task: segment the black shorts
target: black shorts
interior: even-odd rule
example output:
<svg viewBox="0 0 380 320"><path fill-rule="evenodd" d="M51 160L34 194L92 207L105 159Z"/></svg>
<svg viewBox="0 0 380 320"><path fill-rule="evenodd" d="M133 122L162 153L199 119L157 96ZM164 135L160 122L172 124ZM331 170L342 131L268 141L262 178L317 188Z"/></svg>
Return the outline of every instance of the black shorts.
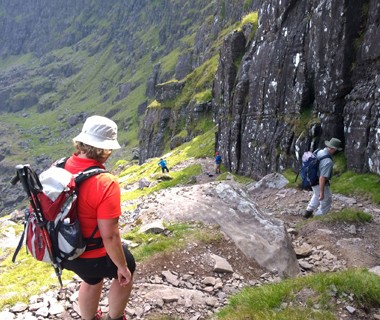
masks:
<svg viewBox="0 0 380 320"><path fill-rule="evenodd" d="M105 278L117 278L117 268L107 254L106 256L97 258L78 258L71 260L63 261L62 268L75 272L83 281L91 285L94 285L100 282ZM134 273L136 265L134 257L128 249L127 245L123 244L122 245L128 267L132 275Z"/></svg>

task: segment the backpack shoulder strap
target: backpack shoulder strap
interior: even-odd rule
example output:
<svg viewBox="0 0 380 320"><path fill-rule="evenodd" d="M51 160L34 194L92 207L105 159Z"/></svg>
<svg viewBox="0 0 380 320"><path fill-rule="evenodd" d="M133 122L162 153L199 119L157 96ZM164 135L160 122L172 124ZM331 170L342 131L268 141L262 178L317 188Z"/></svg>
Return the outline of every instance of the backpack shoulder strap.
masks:
<svg viewBox="0 0 380 320"><path fill-rule="evenodd" d="M318 160L319 161L323 160L324 159L328 158L332 159L331 155L329 154L327 154L321 157L317 157L318 152L322 150L319 148L317 149L316 149L313 153Z"/></svg>
<svg viewBox="0 0 380 320"><path fill-rule="evenodd" d="M64 157L60 159L53 163L53 165L61 168L64 168L66 163L68 159L68 157Z"/></svg>
<svg viewBox="0 0 380 320"><path fill-rule="evenodd" d="M77 186L81 183L87 179L91 177L99 174L109 172L106 170L96 166L92 166L92 167L87 168L81 172L78 173L75 178L75 182Z"/></svg>
<svg viewBox="0 0 380 320"><path fill-rule="evenodd" d="M108 171L97 166L93 166L88 168L87 168L81 172L78 173L75 177L75 182L77 190L78 190L80 184L87 179L91 177L99 174L108 172ZM103 242L101 237L99 238L95 238L95 235L98 230L98 225L96 225L96 226L89 238L84 238L86 245L86 251L88 251L96 249L103 247Z"/></svg>
<svg viewBox="0 0 380 320"><path fill-rule="evenodd" d="M75 181L76 185L78 185L85 180L93 176L101 173L108 172L108 171L101 168L97 166L91 166L80 172L75 176ZM70 157L64 157L54 162L53 165L64 169L66 163L69 158Z"/></svg>

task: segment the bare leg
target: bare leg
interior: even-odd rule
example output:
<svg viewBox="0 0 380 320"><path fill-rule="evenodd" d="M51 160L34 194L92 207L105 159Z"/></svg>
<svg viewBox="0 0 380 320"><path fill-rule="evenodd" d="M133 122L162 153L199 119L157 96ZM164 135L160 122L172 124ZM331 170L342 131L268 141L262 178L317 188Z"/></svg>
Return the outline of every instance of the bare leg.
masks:
<svg viewBox="0 0 380 320"><path fill-rule="evenodd" d="M121 287L118 280L114 278L111 285L108 296L109 310L109 316L113 319L115 319L122 316L123 314L129 299L133 284L133 279L126 287Z"/></svg>
<svg viewBox="0 0 380 320"><path fill-rule="evenodd" d="M103 285L103 280L101 282L95 285L90 285L84 282L82 282L79 290L79 294L78 299L80 311L82 319L92 320L96 314L98 307L101 294Z"/></svg>

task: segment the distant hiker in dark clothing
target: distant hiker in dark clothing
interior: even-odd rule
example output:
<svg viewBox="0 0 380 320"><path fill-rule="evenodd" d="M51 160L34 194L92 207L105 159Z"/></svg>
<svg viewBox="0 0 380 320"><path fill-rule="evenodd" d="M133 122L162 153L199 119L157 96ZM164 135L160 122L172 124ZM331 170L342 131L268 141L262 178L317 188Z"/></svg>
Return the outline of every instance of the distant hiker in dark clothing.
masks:
<svg viewBox="0 0 380 320"><path fill-rule="evenodd" d="M166 170L166 172L169 172L169 169L167 167L167 162L166 160L161 158L159 162L158 163L159 166L161 166L162 172L163 174Z"/></svg>
<svg viewBox="0 0 380 320"><path fill-rule="evenodd" d="M215 172L216 174L220 174L221 172L220 168L222 160L221 155L220 157L219 152L216 152L215 157Z"/></svg>
<svg viewBox="0 0 380 320"><path fill-rule="evenodd" d="M306 218L309 218L313 216L313 211L317 209L315 216L320 216L325 214L330 211L332 204L332 195L330 189L330 185L329 181L332 176L333 163L332 159L330 157L322 159L319 163L319 180L318 184L312 187L313 195L303 216ZM333 138L329 141L325 141L326 148L323 149L317 152L317 158L320 158L328 154L331 156L338 151L342 150L341 146L341 142L338 138Z"/></svg>

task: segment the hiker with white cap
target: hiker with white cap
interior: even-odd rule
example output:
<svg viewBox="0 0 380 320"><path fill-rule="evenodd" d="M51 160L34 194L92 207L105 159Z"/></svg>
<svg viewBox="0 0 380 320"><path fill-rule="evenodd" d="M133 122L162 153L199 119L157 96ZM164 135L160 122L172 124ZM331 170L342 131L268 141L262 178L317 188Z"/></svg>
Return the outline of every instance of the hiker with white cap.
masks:
<svg viewBox="0 0 380 320"><path fill-rule="evenodd" d="M325 149L319 150L316 154L317 158L321 159L319 163L319 180L318 184L312 187L313 195L303 216L306 218L312 217L314 210L317 210L314 215L319 216L323 215L330 211L332 204L332 195L330 189L330 180L332 176L333 162L331 156L337 152L342 150L342 144L340 140L332 137L330 141L325 141ZM328 158L324 156L329 155Z"/></svg>
<svg viewBox="0 0 380 320"><path fill-rule="evenodd" d="M118 221L121 214L120 199L120 187L116 177L107 172L89 178L81 184L78 200L78 217L83 235L86 239L95 232L93 238L102 244L95 249L86 251L79 257L73 260L64 261L63 268L74 271L83 281L80 287L78 299L81 318L87 320L101 319L101 313L98 309L102 291L104 278L109 278L113 279L108 295L109 311L107 319L114 319L121 320L126 319L124 313L132 289L135 266L135 260L126 246L122 244L118 226ZM65 162L65 169L74 174L78 173L90 167L98 167L104 169L104 164L111 154L113 149L120 149L117 139L117 126L115 122L105 117L97 116L91 116L85 121L81 133L73 139L76 152Z"/></svg>

